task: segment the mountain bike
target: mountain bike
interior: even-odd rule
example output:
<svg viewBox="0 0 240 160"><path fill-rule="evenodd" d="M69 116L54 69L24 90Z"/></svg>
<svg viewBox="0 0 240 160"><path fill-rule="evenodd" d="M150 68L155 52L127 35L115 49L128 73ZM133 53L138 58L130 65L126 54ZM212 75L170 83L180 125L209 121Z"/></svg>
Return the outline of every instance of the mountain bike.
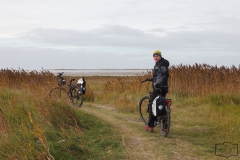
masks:
<svg viewBox="0 0 240 160"><path fill-rule="evenodd" d="M166 106L165 106L167 114L162 116L159 116L157 117L155 122L154 125L155 127L157 125L159 129L161 135L166 137L168 134L170 129L171 115L171 107L170 109L171 103L171 99L169 98L165 98ZM141 119L145 125L148 125L149 113L149 107L152 107L150 103L151 92L148 89L149 95L143 96L139 102L139 112ZM143 80L142 83L149 81L152 81L148 79L145 80Z"/></svg>
<svg viewBox="0 0 240 160"><path fill-rule="evenodd" d="M56 77L58 81L58 86L50 90L49 94L50 98L54 100L62 99L69 100L69 98L71 102L74 106L79 107L83 104L83 94L80 92L78 87L76 86L78 85L73 85L72 82L75 81L75 78L71 78L68 84L67 82L62 76L64 72L60 72L62 73L58 73L58 75ZM67 89L63 86L65 86L67 85Z"/></svg>

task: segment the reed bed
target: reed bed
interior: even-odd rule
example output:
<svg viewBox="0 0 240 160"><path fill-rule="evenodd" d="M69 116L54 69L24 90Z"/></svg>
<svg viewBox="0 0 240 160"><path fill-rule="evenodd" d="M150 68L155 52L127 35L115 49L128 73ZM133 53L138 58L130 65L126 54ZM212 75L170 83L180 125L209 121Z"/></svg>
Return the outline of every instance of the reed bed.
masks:
<svg viewBox="0 0 240 160"><path fill-rule="evenodd" d="M53 86L57 86L56 79L52 73L45 71L40 72L34 71L28 72L24 70L14 70L2 69L0 72L0 135L0 159L57 159L67 157L71 159L86 158L90 156L89 150L82 137L82 129L80 119L81 119L69 102L64 100L56 101L49 99L48 93Z"/></svg>
<svg viewBox="0 0 240 160"><path fill-rule="evenodd" d="M56 83L54 80L54 75L51 73L47 71L43 71L39 72L35 71L31 71L29 72L22 69L23 70L15 70L4 69L0 70L0 87L12 88L17 89L32 90L35 92L39 91L44 92L42 91L50 88L50 86L54 86L54 83Z"/></svg>
<svg viewBox="0 0 240 160"><path fill-rule="evenodd" d="M170 71L169 84L170 88L170 92L177 95L181 97L198 96L207 96L211 94L235 94L240 95L240 69L233 66L229 68L224 66L218 67L205 64L196 64L191 66L189 65L185 65L171 66Z"/></svg>
<svg viewBox="0 0 240 160"><path fill-rule="evenodd" d="M47 71L43 71L39 72L35 71L1 69L0 72L0 102L2 107L0 109L0 135L1 158L20 159L26 157L32 157L53 159L52 155L56 156L61 153L56 151L54 147L59 147L63 151L69 152L69 154L80 156L77 151L89 154L89 149L85 146L78 146L79 143L85 143L81 140L82 132L78 115L67 102L62 101L54 103L48 99L48 91L57 85L56 77L51 73ZM239 142L240 138L240 120L239 116L240 98L240 69L233 66L229 68L224 66L218 67L205 64L196 64L192 65L183 65L171 66L169 70L169 92L167 96L173 99L173 122L174 116L179 128L175 128L175 132L187 134L183 130L188 130L189 137L197 131L189 129L189 125L203 131L208 130L209 136L214 136L218 141L225 137L224 141ZM138 103L141 97L148 94L151 89L151 82L141 83L142 80L152 77L151 72L146 72L135 76L117 77L85 77L87 82L87 88L85 100L92 103L99 103L114 107L120 111L137 113L138 109ZM48 143L47 139L52 139L54 142ZM209 129L214 127L214 134L212 133L213 129ZM27 142L22 144L22 140ZM54 129L58 129L57 133ZM28 148L28 150L23 149Z"/></svg>
<svg viewBox="0 0 240 160"><path fill-rule="evenodd" d="M199 102L206 103L210 101L214 101L214 104L220 105L218 104L228 103L239 104L240 86L240 69L233 66L230 68L224 66L218 67L205 64L196 64L191 66L189 65L182 65L174 66L174 65L169 68L169 91L168 95L174 97L178 100L182 98L198 98ZM136 110L140 95L148 94L148 91L151 91L151 83L147 83L141 84L141 80L152 77L151 72L148 71L147 73L139 75L132 77L116 77L109 81L104 84L103 94L102 97L102 101L107 102L111 102L118 108L124 110L128 110L132 111ZM209 97L207 99L203 97Z"/></svg>
<svg viewBox="0 0 240 160"><path fill-rule="evenodd" d="M114 77L110 80L105 83L103 87L103 94L101 94L101 98L99 98L101 102L114 105L114 107L118 109L123 111L124 110L129 112L133 112L137 111L137 103L138 99L142 92L143 93L147 93L146 90L148 86L150 90L150 86L145 84L149 84L150 83L146 83L142 84L141 81L151 76L151 72L147 72L147 74L140 74L136 76L128 77L130 76L122 77Z"/></svg>
<svg viewBox="0 0 240 160"><path fill-rule="evenodd" d="M223 137L225 141L239 142L240 138L240 123L240 114L239 110L240 104L240 69L233 66L229 68L224 66L218 67L205 64L196 64L194 65L183 65L171 66L169 69L170 76L169 77L169 92L166 97L172 98L173 106L173 116L175 116L178 123L182 125L186 122L185 127L202 125L203 128L214 128L214 136L213 131L209 129L208 135L213 136L220 141ZM152 77L150 71L146 74L138 75L134 77L115 77L104 84L103 93L99 99L106 104L110 104L119 110L126 112L134 112L138 110L138 104L141 97L148 94L148 91L151 91L151 83L146 83L142 84L141 80ZM189 133L195 133L195 131L189 131Z"/></svg>

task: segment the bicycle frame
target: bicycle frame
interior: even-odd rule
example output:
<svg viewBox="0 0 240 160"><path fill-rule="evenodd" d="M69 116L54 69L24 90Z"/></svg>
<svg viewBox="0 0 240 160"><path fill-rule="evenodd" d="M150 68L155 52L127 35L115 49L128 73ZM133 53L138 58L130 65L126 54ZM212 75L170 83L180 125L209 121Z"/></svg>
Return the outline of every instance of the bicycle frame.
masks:
<svg viewBox="0 0 240 160"><path fill-rule="evenodd" d="M70 93L72 85L72 82L75 81L75 78L71 78L69 81L69 83L65 82L67 81L62 77L62 74L65 72L60 72L62 73L58 73L57 78L58 80L60 77L60 81L58 82L59 88L60 86L63 90L63 87L66 83L68 87L68 91L66 92Z"/></svg>

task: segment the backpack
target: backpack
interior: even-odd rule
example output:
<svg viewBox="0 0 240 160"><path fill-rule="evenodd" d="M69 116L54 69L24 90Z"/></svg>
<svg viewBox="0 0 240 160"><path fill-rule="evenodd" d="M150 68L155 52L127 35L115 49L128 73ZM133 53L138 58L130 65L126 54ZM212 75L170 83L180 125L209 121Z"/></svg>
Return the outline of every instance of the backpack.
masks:
<svg viewBox="0 0 240 160"><path fill-rule="evenodd" d="M84 79L83 77L83 79L84 81L82 85L82 93L85 94L86 90L86 81Z"/></svg>
<svg viewBox="0 0 240 160"><path fill-rule="evenodd" d="M80 84L81 93L84 95L86 91L86 82L84 78L85 77L83 77L79 79L77 83L79 86Z"/></svg>
<svg viewBox="0 0 240 160"><path fill-rule="evenodd" d="M161 116L165 114L166 114L166 106L165 97L163 97L160 95L159 95L153 100L152 107L152 112L154 116Z"/></svg>

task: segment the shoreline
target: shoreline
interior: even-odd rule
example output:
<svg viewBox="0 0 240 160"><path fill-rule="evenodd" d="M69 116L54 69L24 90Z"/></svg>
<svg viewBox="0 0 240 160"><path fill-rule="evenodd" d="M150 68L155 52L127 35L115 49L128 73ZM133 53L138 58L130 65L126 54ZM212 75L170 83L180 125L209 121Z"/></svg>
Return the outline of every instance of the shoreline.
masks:
<svg viewBox="0 0 240 160"><path fill-rule="evenodd" d="M60 72L64 72L64 75L69 76L137 76L141 75L146 74L152 70L150 69L45 69L43 70L48 71L54 74L55 75Z"/></svg>

